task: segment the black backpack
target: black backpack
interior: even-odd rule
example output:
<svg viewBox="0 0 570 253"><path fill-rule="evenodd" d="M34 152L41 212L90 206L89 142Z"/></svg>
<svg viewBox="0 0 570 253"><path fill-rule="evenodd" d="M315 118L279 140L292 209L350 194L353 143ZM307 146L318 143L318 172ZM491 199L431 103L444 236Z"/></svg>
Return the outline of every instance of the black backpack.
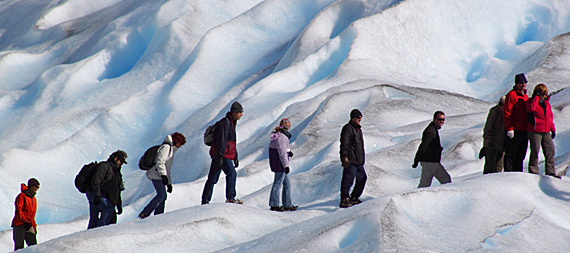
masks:
<svg viewBox="0 0 570 253"><path fill-rule="evenodd" d="M78 190L82 193L86 193L91 183L91 179L95 172L98 164L96 161L88 164L86 164L81 168L80 173L76 175L75 180L75 185Z"/></svg>
<svg viewBox="0 0 570 253"><path fill-rule="evenodd" d="M157 153L158 150L161 145L155 145L146 150L142 157L140 158L139 163L139 168L142 170L148 170L152 168L155 164L156 157Z"/></svg>
<svg viewBox="0 0 570 253"><path fill-rule="evenodd" d="M204 141L205 145L210 146L211 146L214 140L214 134L217 123L209 126L208 126L204 134Z"/></svg>

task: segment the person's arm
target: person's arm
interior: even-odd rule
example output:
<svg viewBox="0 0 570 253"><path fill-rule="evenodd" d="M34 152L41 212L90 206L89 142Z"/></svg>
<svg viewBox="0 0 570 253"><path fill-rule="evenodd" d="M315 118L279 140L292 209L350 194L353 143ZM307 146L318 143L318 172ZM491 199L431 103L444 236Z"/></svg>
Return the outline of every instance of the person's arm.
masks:
<svg viewBox="0 0 570 253"><path fill-rule="evenodd" d="M277 149L281 163L283 165L283 169L289 167L289 156L288 152L289 148L289 140L287 137L280 133L280 135L278 139L277 140Z"/></svg>
<svg viewBox="0 0 570 253"><path fill-rule="evenodd" d="M422 137L422 141L419 147L418 148L416 155L414 159L414 163L417 164L417 163L422 156L428 152L429 147L430 143L434 140L435 136L436 135L429 130L431 129L427 129L423 132Z"/></svg>
<svg viewBox="0 0 570 253"><path fill-rule="evenodd" d="M229 129L230 125L228 119L224 118L224 119L217 124L219 124L216 128L215 134L216 138L216 150L218 154L218 158L219 158L223 159L224 157L227 139L227 134L229 133Z"/></svg>
<svg viewBox="0 0 570 253"><path fill-rule="evenodd" d="M340 156L341 160L344 158L349 156L350 144L350 142L352 138L352 134L349 128L350 127L349 125L345 125L342 129L340 139Z"/></svg>
<svg viewBox="0 0 570 253"><path fill-rule="evenodd" d="M165 143L160 146L157 152L156 161L155 165L156 165L157 172L162 176L169 176L167 172L166 165L167 160L169 159L169 155L171 151L171 147L169 144Z"/></svg>
<svg viewBox="0 0 570 253"><path fill-rule="evenodd" d="M493 127L495 123L496 119L496 116L493 114L496 113L492 110L490 110L484 127L483 140L484 138L484 146L488 145L492 142L493 136Z"/></svg>
<svg viewBox="0 0 570 253"><path fill-rule="evenodd" d="M515 129L514 128L513 123L511 119L512 109L514 106L516 102L516 97L511 95L511 93L507 93L506 100L504 106L503 114L505 127L507 131Z"/></svg>
<svg viewBox="0 0 570 253"><path fill-rule="evenodd" d="M108 175L110 165L109 165L105 163L99 163L96 168L93 168L96 170L92 178L92 189L95 196L101 196L101 187L110 177L110 175Z"/></svg>

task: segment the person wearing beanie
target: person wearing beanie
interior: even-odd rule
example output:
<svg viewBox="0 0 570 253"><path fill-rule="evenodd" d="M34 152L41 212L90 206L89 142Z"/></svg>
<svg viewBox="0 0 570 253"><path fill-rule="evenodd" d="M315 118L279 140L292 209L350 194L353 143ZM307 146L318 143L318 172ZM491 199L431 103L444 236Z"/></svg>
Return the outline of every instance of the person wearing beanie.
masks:
<svg viewBox="0 0 570 253"><path fill-rule="evenodd" d="M285 118L280 121L279 126L271 133L269 149L269 162L271 171L274 172L274 180L270 194L269 205L271 211L296 211L298 207L293 205L291 199L291 188L288 176L290 171L289 160L293 155L289 146L291 135L289 132L291 125L289 119ZM283 186L282 197L282 206L279 205L279 198L281 186Z"/></svg>
<svg viewBox="0 0 570 253"><path fill-rule="evenodd" d="M514 171L523 172L523 162L525 158L528 147L527 120L526 102L529 98L526 94L526 87L527 81L524 74L520 73L515 76L515 84L512 90L507 93L503 111L503 115L507 138L506 137L504 163L504 171Z"/></svg>
<svg viewBox="0 0 570 253"><path fill-rule="evenodd" d="M37 208L37 204L35 196L40 186L40 184L38 180L34 178L29 178L27 187L23 182L21 185L21 193L16 197L15 204L15 215L12 221L11 226L13 230L14 251L24 248L24 242L29 246L37 244L37 240L36 236L37 232L37 225L35 220L35 216Z"/></svg>
<svg viewBox="0 0 570 253"><path fill-rule="evenodd" d="M122 164L127 164L127 153L121 150L117 150L108 157L107 161L98 163L92 177L90 187L88 187L86 194L89 202L90 220L89 218L88 229L109 225L112 219L115 214L119 215L122 214L122 208L121 191L125 190L123 183L121 171Z"/></svg>
<svg viewBox="0 0 570 253"><path fill-rule="evenodd" d="M238 153L236 146L237 141L236 130L237 121L243 116L243 106L237 101L232 104L229 112L227 112L225 117L214 124L214 139L209 151L212 161L209 172L208 177L203 190L201 204L208 204L211 200L213 193L213 187L218 181L221 171L225 172L226 178L226 203L242 204L244 202L236 198L236 180L237 176L236 169L239 165Z"/></svg>
<svg viewBox="0 0 570 253"><path fill-rule="evenodd" d="M497 172L501 172L503 168L503 163L504 145L506 134L505 125L504 127L503 110L506 96L501 96L497 104L490 109L487 118L483 131L483 137L484 143L479 155L479 158L485 157L485 162L483 174L487 174Z"/></svg>
<svg viewBox="0 0 570 253"><path fill-rule="evenodd" d="M445 114L441 111L435 111L432 122L426 127L422 134L422 140L416 153L412 167L417 169L418 163L421 163L422 169L418 188L429 187L431 184L434 177L442 184L451 183L451 177L441 163L441 156L443 148L442 148L438 131L443 125L445 121Z"/></svg>
<svg viewBox="0 0 570 253"><path fill-rule="evenodd" d="M362 202L359 198L362 194L366 183L367 177L364 167L365 161L364 141L361 126L362 113L357 109L353 109L350 114L351 120L343 126L340 136L340 158L343 169L343 173L341 181L340 196L341 200L339 206L341 208L346 208L358 204ZM352 193L348 192L354 183L354 187Z"/></svg>

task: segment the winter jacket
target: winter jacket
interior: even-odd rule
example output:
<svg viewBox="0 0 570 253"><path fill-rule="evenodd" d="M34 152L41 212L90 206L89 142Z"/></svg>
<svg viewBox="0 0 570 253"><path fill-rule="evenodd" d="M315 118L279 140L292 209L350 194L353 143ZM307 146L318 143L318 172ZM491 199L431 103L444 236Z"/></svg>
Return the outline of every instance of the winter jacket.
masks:
<svg viewBox="0 0 570 253"><path fill-rule="evenodd" d="M35 194L29 191L27 186L23 182L21 185L21 193L16 197L15 202L15 215L11 223L11 227L18 226L25 226L25 223L29 223L36 229L37 225L35 220L35 216L37 208L37 204Z"/></svg>
<svg viewBox="0 0 570 253"><path fill-rule="evenodd" d="M422 141L418 148L417 152L414 159L414 163L421 162L441 162L441 156L443 148L441 147L439 134L438 129L435 123L431 122L422 133Z"/></svg>
<svg viewBox="0 0 570 253"><path fill-rule="evenodd" d="M526 109L530 116L534 116L533 118L529 118L529 121L527 125L527 131L530 132L547 133L552 131L556 131L555 126L553 120L553 113L549 102L550 96L541 104L539 96L534 96L528 100L526 105Z"/></svg>
<svg viewBox="0 0 570 253"><path fill-rule="evenodd" d="M358 166L365 164L365 155L363 135L362 133L361 126L350 121L343 127L341 131L340 142L340 154L341 162L344 157L348 157L349 163L353 165Z"/></svg>
<svg viewBox="0 0 570 253"><path fill-rule="evenodd" d="M290 148L289 144L290 140L290 134L286 131L284 129L280 129L280 131L274 132L271 133L269 149L269 159L271 171L276 172L285 172L285 168L289 166L289 154Z"/></svg>
<svg viewBox="0 0 570 253"><path fill-rule="evenodd" d="M171 134L165 137L162 145L158 149L155 162L156 162L154 166L146 172L147 178L153 180L161 180L161 176L166 175L168 178L168 183L171 184L171 169L173 164L174 158L174 153L179 149L174 145Z"/></svg>
<svg viewBox="0 0 570 253"><path fill-rule="evenodd" d="M209 154L214 158L222 157L233 160L237 156L236 143L237 139L236 134L236 123L233 119L230 112L226 113L226 117L217 122L214 133L214 140L210 148Z"/></svg>
<svg viewBox="0 0 570 253"><path fill-rule="evenodd" d="M92 178L91 185L95 196L104 196L116 206L120 206L121 201L122 179L122 175L120 171L121 167L115 165L114 159L110 158L105 162L101 162L97 165L96 170Z"/></svg>
<svg viewBox="0 0 570 253"><path fill-rule="evenodd" d="M502 152L504 148L505 139L506 133L503 115L500 105L497 104L489 110L489 111L483 132L484 144L483 146L486 148L491 148Z"/></svg>
<svg viewBox="0 0 570 253"><path fill-rule="evenodd" d="M506 96L503 114L505 127L506 131L512 130L516 130L527 131L527 124L526 101L528 100L528 96L526 94L526 90L523 92L513 89Z"/></svg>

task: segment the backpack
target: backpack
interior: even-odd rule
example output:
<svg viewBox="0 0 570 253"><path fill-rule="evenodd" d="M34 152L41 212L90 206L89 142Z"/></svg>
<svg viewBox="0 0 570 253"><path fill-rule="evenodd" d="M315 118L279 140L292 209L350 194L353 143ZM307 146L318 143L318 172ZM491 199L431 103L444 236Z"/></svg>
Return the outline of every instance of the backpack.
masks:
<svg viewBox="0 0 570 253"><path fill-rule="evenodd" d="M86 164L81 168L80 172L76 175L75 180L75 185L78 190L82 193L86 193L91 183L91 179L95 172L98 164L96 161L88 164Z"/></svg>
<svg viewBox="0 0 570 253"><path fill-rule="evenodd" d="M209 126L208 126L204 134L204 141L205 145L210 146L211 146L214 140L214 134L216 126L216 124L214 124Z"/></svg>
<svg viewBox="0 0 570 253"><path fill-rule="evenodd" d="M148 170L152 168L156 163L156 158L157 152L159 148L162 144L161 145L157 145L153 146L146 150L142 157L140 158L139 163L139 168L142 170Z"/></svg>

